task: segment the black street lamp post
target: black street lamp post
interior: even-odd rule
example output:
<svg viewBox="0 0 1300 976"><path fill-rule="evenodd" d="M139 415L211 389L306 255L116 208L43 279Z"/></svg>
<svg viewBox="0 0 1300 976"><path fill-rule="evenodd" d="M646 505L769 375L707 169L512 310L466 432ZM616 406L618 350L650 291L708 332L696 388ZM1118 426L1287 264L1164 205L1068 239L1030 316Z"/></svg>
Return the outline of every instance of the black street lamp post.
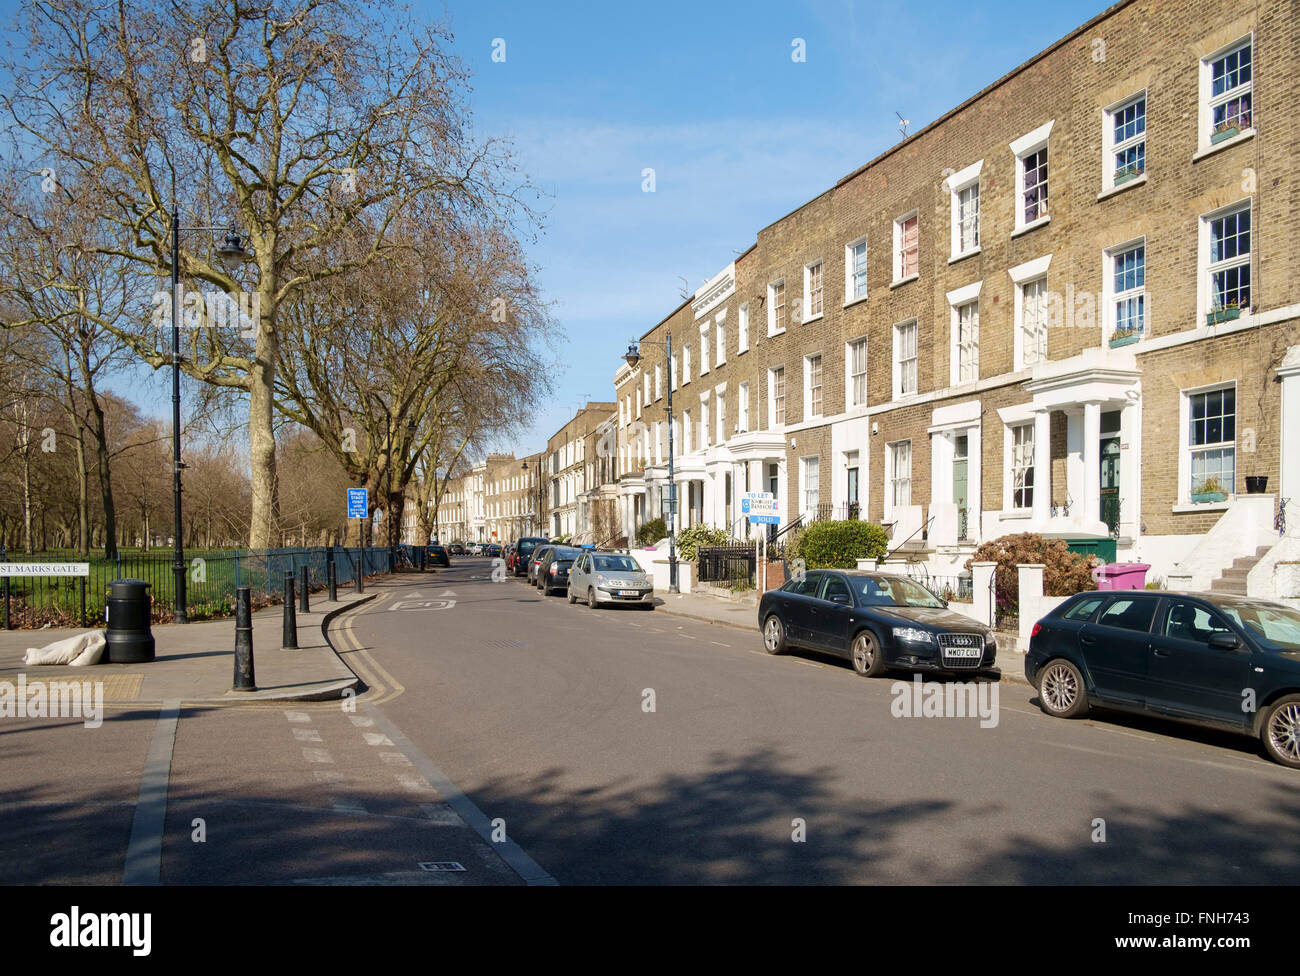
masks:
<svg viewBox="0 0 1300 976"><path fill-rule="evenodd" d="M243 241L233 229L214 227L181 227L179 213L174 208L171 219L172 357L172 425L173 459L174 555L173 567L174 581L174 621L182 625L188 622L184 555L182 532L182 471L186 466L181 459L180 434L180 317L181 295L179 272L180 238L182 231L227 231L225 239L217 253L231 272L248 258Z"/></svg>
<svg viewBox="0 0 1300 976"><path fill-rule="evenodd" d="M668 455L669 501L668 527L670 548L669 553L670 593L679 593L678 572L675 544L675 526L677 511L677 493L675 481L672 400L673 382L673 365L671 345L671 333L667 332L665 342L647 340L633 341L624 357L630 368L636 368L642 358L639 352L639 345L647 344L665 347L665 353L669 366L667 403L668 425Z"/></svg>

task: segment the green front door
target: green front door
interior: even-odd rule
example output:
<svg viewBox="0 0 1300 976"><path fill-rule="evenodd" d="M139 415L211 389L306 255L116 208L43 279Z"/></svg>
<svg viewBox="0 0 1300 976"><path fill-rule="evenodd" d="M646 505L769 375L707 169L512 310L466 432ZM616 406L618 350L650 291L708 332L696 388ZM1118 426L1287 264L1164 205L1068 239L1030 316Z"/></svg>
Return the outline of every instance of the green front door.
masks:
<svg viewBox="0 0 1300 976"><path fill-rule="evenodd" d="M952 498L958 509L958 540L966 540L968 535L968 466L967 449L968 439L965 435L956 438L953 466L953 485Z"/></svg>

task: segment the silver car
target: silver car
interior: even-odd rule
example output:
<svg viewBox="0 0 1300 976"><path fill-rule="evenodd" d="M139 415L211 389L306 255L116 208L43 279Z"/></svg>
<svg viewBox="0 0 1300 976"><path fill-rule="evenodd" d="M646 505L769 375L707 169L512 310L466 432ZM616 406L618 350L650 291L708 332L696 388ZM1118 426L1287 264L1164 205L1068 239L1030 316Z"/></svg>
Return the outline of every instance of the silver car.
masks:
<svg viewBox="0 0 1300 976"><path fill-rule="evenodd" d="M593 610L603 603L636 605L648 610L654 609L654 588L652 579L631 556L613 553L586 552L576 560L569 572L568 601L572 605L582 598Z"/></svg>

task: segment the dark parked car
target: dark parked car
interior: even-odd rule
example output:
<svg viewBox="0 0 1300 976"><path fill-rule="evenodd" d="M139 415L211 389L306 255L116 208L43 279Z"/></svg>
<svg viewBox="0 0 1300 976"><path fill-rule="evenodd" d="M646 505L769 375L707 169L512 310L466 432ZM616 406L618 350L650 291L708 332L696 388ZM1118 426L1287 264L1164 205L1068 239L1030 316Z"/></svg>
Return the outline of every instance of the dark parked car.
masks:
<svg viewBox="0 0 1300 976"><path fill-rule="evenodd" d="M814 570L795 578L779 589L765 593L759 605L758 621L767 653L778 654L793 646L826 651L848 658L859 675L878 676L891 667L921 672L1001 677L995 665L997 645L991 631L974 620L947 608L947 603L908 577L862 571Z"/></svg>
<svg viewBox="0 0 1300 976"><path fill-rule="evenodd" d="M535 585L539 566L541 562L547 555L553 547L549 543L536 546L529 557L527 563L527 579L529 583Z"/></svg>
<svg viewBox="0 0 1300 976"><path fill-rule="evenodd" d="M485 548L484 554L490 557L499 558L502 554L502 548L500 544L494 543L490 543Z"/></svg>
<svg viewBox="0 0 1300 976"><path fill-rule="evenodd" d="M582 550L574 547L557 545L549 547L537 570L537 586L547 596L557 592L567 592L569 572L575 560L582 554Z"/></svg>
<svg viewBox="0 0 1300 976"><path fill-rule="evenodd" d="M1280 764L1300 769L1300 612L1280 604L1230 594L1156 591L1087 592L1069 598L1033 626L1024 674L1038 691L1041 710L1059 718L1084 716L1093 705L1149 714L1259 737L1269 757Z"/></svg>
<svg viewBox="0 0 1300 976"><path fill-rule="evenodd" d="M439 544L430 544L426 547L427 559L427 564L435 566L444 566L450 568L450 555L447 547Z"/></svg>
<svg viewBox="0 0 1300 976"><path fill-rule="evenodd" d="M541 537L525 537L517 540L515 556L512 564L506 568L516 576L529 576L529 562L538 547L546 545L548 540Z"/></svg>
<svg viewBox="0 0 1300 976"><path fill-rule="evenodd" d="M464 545L458 542L452 542L448 548L450 554L457 555L465 555L466 551Z"/></svg>

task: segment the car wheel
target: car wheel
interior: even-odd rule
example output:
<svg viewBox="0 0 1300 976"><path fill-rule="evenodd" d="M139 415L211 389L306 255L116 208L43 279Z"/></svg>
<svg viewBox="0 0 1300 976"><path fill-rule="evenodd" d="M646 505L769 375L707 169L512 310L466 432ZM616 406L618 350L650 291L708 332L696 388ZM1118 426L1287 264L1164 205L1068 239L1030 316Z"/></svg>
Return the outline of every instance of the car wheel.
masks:
<svg viewBox="0 0 1300 976"><path fill-rule="evenodd" d="M782 620L775 614L771 614L764 623L763 636L764 646L767 653L775 655L784 653L788 648L785 636L785 630Z"/></svg>
<svg viewBox="0 0 1300 976"><path fill-rule="evenodd" d="M570 606L576 604L576 597L573 588L569 587L567 594L567 601Z"/></svg>
<svg viewBox="0 0 1300 976"><path fill-rule="evenodd" d="M587 593L587 605L590 609L594 610L598 609L599 604L596 598L594 588L589 587Z"/></svg>
<svg viewBox="0 0 1300 976"><path fill-rule="evenodd" d="M1286 695L1268 706L1261 723L1260 734L1266 752L1273 761L1292 768L1300 768L1300 695Z"/></svg>
<svg viewBox="0 0 1300 976"><path fill-rule="evenodd" d="M1081 674L1071 662L1059 658L1051 661L1043 668L1038 684L1040 709L1049 715L1062 718L1075 718L1084 715L1089 709L1087 694Z"/></svg>
<svg viewBox="0 0 1300 976"><path fill-rule="evenodd" d="M885 671L885 659L875 635L869 631L864 631L855 636L851 650L852 663L855 670L858 674L867 677L877 677Z"/></svg>

